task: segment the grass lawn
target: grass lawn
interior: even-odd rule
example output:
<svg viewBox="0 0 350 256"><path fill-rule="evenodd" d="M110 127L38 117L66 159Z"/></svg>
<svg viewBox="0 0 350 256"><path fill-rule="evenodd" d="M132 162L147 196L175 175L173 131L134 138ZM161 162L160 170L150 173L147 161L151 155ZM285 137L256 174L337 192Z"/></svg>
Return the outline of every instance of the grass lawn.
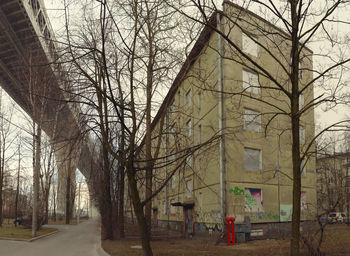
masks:
<svg viewBox="0 0 350 256"><path fill-rule="evenodd" d="M26 229L21 226L15 227L12 220L10 221L6 220L5 219L1 228L0 226L0 237L7 238L27 239L28 240L32 238L31 233L31 229ZM37 232L36 236L39 236L51 233L58 230L55 228L49 228L43 227Z"/></svg>
<svg viewBox="0 0 350 256"><path fill-rule="evenodd" d="M161 240L152 242L153 253L157 256L199 256L203 255L214 256L248 256L289 255L289 239L273 239L249 241L248 243L238 244L234 246L228 246L223 243L216 245L212 242L194 239L185 239L179 238L170 240L165 238ZM325 236L326 238L321 248L326 255L350 255L350 227L343 225L328 225L326 231ZM133 246L140 246L142 242L138 239L126 239L119 241L102 241L102 246L106 252L113 256L142 256L142 250L137 248L130 248ZM303 245L302 248L301 255L309 255L305 247Z"/></svg>

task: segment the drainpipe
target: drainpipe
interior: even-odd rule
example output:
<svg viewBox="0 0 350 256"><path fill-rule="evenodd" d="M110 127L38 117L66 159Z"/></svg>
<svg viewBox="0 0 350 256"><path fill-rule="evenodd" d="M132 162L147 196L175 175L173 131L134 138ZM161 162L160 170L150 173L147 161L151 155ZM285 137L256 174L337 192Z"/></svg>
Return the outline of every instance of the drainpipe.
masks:
<svg viewBox="0 0 350 256"><path fill-rule="evenodd" d="M220 180L220 205L221 219L222 231L225 235L225 219L226 215L225 198L225 177L224 154L224 149L223 126L223 95L222 90L223 92L222 69L222 47L221 36L222 35L218 34L218 42L217 40L218 48L218 68L217 66L218 72L218 126L219 132L218 130L219 136L219 158ZM217 13L217 29L221 29L220 15L221 14Z"/></svg>

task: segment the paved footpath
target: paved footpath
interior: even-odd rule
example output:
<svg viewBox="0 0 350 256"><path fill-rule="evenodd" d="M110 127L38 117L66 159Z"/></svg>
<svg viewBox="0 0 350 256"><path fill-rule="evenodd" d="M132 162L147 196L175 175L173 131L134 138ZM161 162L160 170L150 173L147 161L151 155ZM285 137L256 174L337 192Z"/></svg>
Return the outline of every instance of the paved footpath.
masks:
<svg viewBox="0 0 350 256"><path fill-rule="evenodd" d="M101 247L100 232L100 224L99 219L95 218L80 223L80 225L52 225L52 227L58 228L60 232L44 238L31 242L12 241L6 240L0 240L0 256L108 256Z"/></svg>

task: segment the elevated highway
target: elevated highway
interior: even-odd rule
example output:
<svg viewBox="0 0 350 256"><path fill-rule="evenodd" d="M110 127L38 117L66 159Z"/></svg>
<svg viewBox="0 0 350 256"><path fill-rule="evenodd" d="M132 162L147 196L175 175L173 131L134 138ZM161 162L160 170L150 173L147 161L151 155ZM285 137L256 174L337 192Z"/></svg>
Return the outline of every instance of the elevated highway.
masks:
<svg viewBox="0 0 350 256"><path fill-rule="evenodd" d="M44 7L43 0L0 0L0 84L22 109L31 116L36 123L40 123L46 134L51 138L51 142L54 149L59 172L59 188L58 209L62 212L65 206L65 196L67 185L67 180L74 182L77 167L89 181L93 170L93 150L91 141L84 136L86 124L78 104L74 103L74 88L72 88L63 66L56 63L57 53L54 34Z"/></svg>

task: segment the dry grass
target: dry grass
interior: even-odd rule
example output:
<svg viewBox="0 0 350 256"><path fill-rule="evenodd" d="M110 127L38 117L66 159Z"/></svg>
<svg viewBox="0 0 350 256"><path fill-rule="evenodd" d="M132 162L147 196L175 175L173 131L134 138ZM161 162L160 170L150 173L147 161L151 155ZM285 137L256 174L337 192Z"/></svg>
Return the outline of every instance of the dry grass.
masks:
<svg viewBox="0 0 350 256"><path fill-rule="evenodd" d="M51 225L66 225L66 220L64 219L58 219L57 217L56 221L54 221L51 219L48 220L48 224ZM70 225L75 225L77 224L77 220L75 219L71 219L70 222L69 226Z"/></svg>
<svg viewBox="0 0 350 256"><path fill-rule="evenodd" d="M13 220L7 221L9 220L4 220L2 227L0 227L0 237L5 238L23 239L27 239L28 240L32 238L31 233L31 229L26 229L21 226L15 227L13 223ZM47 234L57 231L57 229L53 228L49 228L43 227L37 232L36 237Z"/></svg>
<svg viewBox="0 0 350 256"><path fill-rule="evenodd" d="M257 240L242 244L238 244L234 246L228 246L223 243L216 245L214 243L201 240L191 239L164 239L152 242L153 253L157 256L199 256L203 255L214 256L233 256L237 255L242 256L265 256L272 255L277 256L289 255L289 239L279 239ZM326 255L350 255L350 228L345 225L329 225L326 230L326 239L322 246L322 251L326 253ZM130 247L137 245L140 247L141 243L139 239L127 239L120 241L103 241L102 245L105 250L113 256L142 256L142 249L134 249ZM307 255L305 248L302 248L301 255Z"/></svg>

